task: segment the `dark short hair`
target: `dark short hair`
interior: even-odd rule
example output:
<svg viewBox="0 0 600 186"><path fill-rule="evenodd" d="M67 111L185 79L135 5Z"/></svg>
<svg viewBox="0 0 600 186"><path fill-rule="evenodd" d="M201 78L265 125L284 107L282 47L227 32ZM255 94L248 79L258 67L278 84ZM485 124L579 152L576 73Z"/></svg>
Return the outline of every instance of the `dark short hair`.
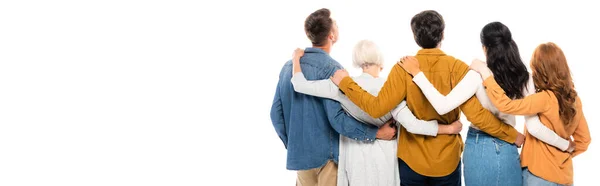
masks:
<svg viewBox="0 0 600 186"><path fill-rule="evenodd" d="M330 12L327 8L322 8L312 13L306 18L304 26L305 31L307 36L311 41L314 46L320 46L325 45L328 36L331 31L333 25L333 21L330 17Z"/></svg>
<svg viewBox="0 0 600 186"><path fill-rule="evenodd" d="M414 16L411 20L411 28L413 32L415 41L420 47L425 48L436 48L441 41L442 41L445 24L443 19L441 15L437 12L433 10L427 10L419 13Z"/></svg>

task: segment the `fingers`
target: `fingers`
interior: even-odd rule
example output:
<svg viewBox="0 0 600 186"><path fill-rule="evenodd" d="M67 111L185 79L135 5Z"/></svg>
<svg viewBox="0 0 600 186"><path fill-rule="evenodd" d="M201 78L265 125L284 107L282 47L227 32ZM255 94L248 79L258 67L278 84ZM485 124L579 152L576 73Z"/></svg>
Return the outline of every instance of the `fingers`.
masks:
<svg viewBox="0 0 600 186"><path fill-rule="evenodd" d="M406 56L402 56L404 57L401 57L399 61L397 63L402 65L406 58Z"/></svg>

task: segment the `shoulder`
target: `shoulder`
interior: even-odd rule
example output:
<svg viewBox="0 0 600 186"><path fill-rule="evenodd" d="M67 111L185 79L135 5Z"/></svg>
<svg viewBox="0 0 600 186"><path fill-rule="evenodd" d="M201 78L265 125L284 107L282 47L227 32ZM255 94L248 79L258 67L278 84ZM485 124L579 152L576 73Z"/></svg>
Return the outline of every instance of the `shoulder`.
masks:
<svg viewBox="0 0 600 186"><path fill-rule="evenodd" d="M450 65L453 69L461 68L464 69L468 69L469 66L463 61L459 59L449 55L445 55L447 56L442 56L443 58L443 60L448 61Z"/></svg>
<svg viewBox="0 0 600 186"><path fill-rule="evenodd" d="M285 62L280 71L279 76L280 79L284 77L287 73L291 73L292 67L293 69L292 64L293 66L292 61L293 60L287 60L289 61Z"/></svg>
<svg viewBox="0 0 600 186"><path fill-rule="evenodd" d="M306 64L312 66L316 68L321 68L325 69L328 68L337 67L341 68L341 64L334 59L330 56L326 54L320 53L309 53L304 55L301 59L301 64Z"/></svg>
<svg viewBox="0 0 600 186"><path fill-rule="evenodd" d="M547 101L551 101L554 104L558 104L558 101L556 95L552 92L554 91L548 90L544 90L537 93L538 94L542 95L544 99L547 99Z"/></svg>

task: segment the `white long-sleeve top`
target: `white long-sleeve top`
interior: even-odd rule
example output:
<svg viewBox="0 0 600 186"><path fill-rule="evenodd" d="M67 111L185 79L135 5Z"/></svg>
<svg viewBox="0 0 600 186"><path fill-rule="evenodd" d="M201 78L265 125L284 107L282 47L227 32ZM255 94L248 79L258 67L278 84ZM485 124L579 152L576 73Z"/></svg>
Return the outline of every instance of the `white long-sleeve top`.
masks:
<svg viewBox="0 0 600 186"><path fill-rule="evenodd" d="M373 143L367 143L361 142L340 136L338 171L338 186L359 185L390 186L396 186L400 185L397 157L397 141L389 141L377 140ZM333 99L339 101L344 109L357 120L380 126L390 119L390 113L380 118L372 118L353 103L344 95L340 92L337 86L329 80L308 81L301 72L294 74L291 81L296 92L307 94L320 97ZM410 132L418 134L434 136L437 135L438 125L437 121L428 121L418 120L407 107L404 101L392 112L391 116ZM356 83L373 95L377 95L386 80L380 78L376 78L364 72L362 75L353 78Z"/></svg>
<svg viewBox="0 0 600 186"><path fill-rule="evenodd" d="M448 95L444 96L435 88L423 73L419 73L414 76L413 80L418 86L437 112L441 115L451 111L470 98L475 95L484 107L506 123L514 127L516 124L515 116L499 112L497 108L492 104L483 86L481 76L476 72L471 70L466 75L451 91ZM531 115L529 116L525 116L525 125L528 131L531 135L544 142L565 151L569 146L569 142L559 136L553 131L541 123L538 115ZM535 88L532 77L530 77L527 86L524 91L524 95L535 94ZM471 127L478 129L477 127L471 124Z"/></svg>

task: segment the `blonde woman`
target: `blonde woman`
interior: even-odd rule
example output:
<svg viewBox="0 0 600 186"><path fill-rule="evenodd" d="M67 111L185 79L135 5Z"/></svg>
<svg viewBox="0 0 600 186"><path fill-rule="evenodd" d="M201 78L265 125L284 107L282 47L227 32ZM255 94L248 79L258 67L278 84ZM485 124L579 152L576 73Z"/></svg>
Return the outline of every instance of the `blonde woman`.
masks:
<svg viewBox="0 0 600 186"><path fill-rule="evenodd" d="M338 174L338 186L357 185L379 185L383 186L400 185L397 156L397 140L389 141L377 140L373 143L366 143L340 136L340 146ZM460 121L456 121L450 125L439 125L436 120L426 121L417 119L406 106L405 102L401 103L395 110L379 118L372 118L354 104L338 90L337 86L329 79L313 81L306 80L300 68L300 58L303 54L303 50L295 49L293 61L294 74L291 80L296 92L332 99L340 102L346 112L361 122L372 124L381 127L389 120L393 118L411 133L430 136L450 134L458 134L462 128ZM363 73L353 79L373 95L377 95L386 80L380 77L380 73L383 68L383 55L373 41L363 40L356 44L353 51L353 66L362 69Z"/></svg>

